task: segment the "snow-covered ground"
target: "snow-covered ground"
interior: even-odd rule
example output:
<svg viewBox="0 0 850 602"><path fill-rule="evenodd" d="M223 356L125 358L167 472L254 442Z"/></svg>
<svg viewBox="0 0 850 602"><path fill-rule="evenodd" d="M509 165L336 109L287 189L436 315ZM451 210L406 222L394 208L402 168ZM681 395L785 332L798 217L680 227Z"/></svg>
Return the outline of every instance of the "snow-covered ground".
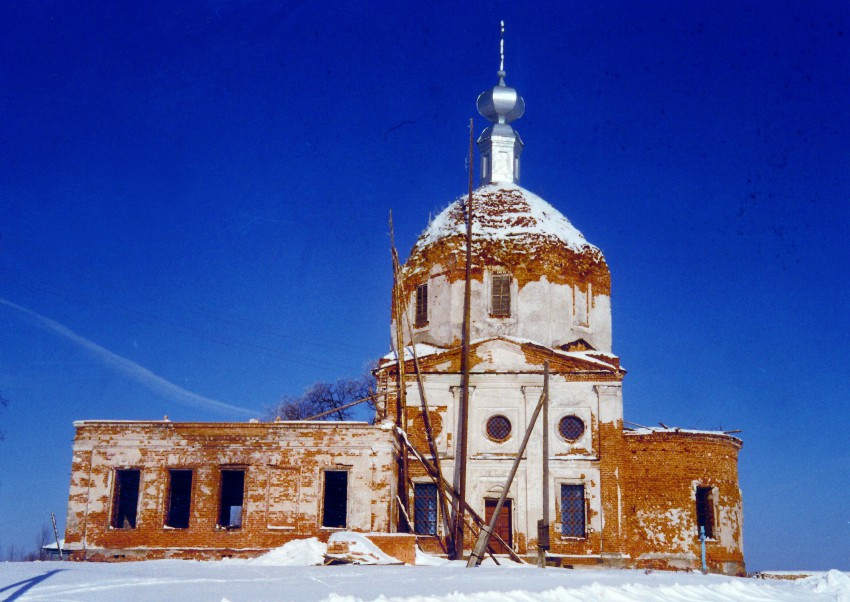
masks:
<svg viewBox="0 0 850 602"><path fill-rule="evenodd" d="M779 601L796 602L850 602L850 575L835 570L796 581L783 581L696 574L613 570L573 570L483 566L474 570L455 563L438 566L285 566L243 561L202 562L167 560L116 564L53 562L0 564L0 600L31 601L90 601L103 602L147 600L204 602L281 601L308 602L312 601L347 602L379 600L383 602L577 602L581 601L642 602L734 601L755 602Z"/></svg>
<svg viewBox="0 0 850 602"><path fill-rule="evenodd" d="M333 534L331 541L347 541L353 557L367 565L322 566L329 547L315 538L296 540L252 560L196 561L169 560L107 564L62 562L0 563L0 600L124 602L140 600L205 602L280 601L307 602L316 601L339 602L379 601L384 602L634 602L770 602L850 602L850 575L837 571L821 572L800 580L769 580L659 571L538 569L505 561L498 567L488 558L482 567L468 570L463 562L451 562L416 551L416 566L400 566L361 534L342 532Z"/></svg>

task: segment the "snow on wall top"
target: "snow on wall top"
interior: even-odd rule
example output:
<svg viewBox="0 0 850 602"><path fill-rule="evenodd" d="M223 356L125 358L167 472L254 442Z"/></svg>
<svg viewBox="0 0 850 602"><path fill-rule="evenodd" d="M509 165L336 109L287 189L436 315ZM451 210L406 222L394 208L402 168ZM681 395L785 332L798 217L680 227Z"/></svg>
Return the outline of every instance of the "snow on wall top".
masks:
<svg viewBox="0 0 850 602"><path fill-rule="evenodd" d="M598 251L566 217L542 198L517 185L509 183L496 183L481 187L473 193L473 238L503 239L508 240L531 236L558 240L579 253L590 250ZM465 236L465 224L464 207L467 197L463 196L453 202L436 216L419 238L414 248L429 245L443 238L455 236Z"/></svg>
<svg viewBox="0 0 850 602"><path fill-rule="evenodd" d="M742 442L740 438L735 436L728 431L709 430L687 429L676 427L637 427L639 428L624 429L624 435L639 436L646 436L656 434L674 434L697 435L705 435L720 436Z"/></svg>
<svg viewBox="0 0 850 602"><path fill-rule="evenodd" d="M415 348L416 357L420 358L444 351L446 351L446 349L422 343L416 343ZM414 358L414 350L412 346L408 345L404 347L404 360L407 361ZM380 358L383 360L389 360L395 362L398 357L394 350Z"/></svg>

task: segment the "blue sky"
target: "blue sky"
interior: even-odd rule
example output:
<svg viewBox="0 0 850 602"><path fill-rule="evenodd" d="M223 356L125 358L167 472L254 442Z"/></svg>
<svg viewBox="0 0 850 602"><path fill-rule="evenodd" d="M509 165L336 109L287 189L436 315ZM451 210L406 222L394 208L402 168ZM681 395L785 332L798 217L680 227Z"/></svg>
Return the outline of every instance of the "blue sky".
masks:
<svg viewBox="0 0 850 602"><path fill-rule="evenodd" d="M475 115L476 134L486 126L475 110L476 95L496 82L499 19L506 19L506 79L526 98L526 115L514 124L525 141L522 184L555 205L605 254L613 273L614 349L629 372L623 389L626 418L636 423L744 430L740 474L745 503L745 554L750 569L850 569L850 443L847 398L850 274L850 170L850 8L842 2L552 2L525 9L520 3L240 2L67 3L42 1L0 4L0 390L11 403L0 415L0 545L28 546L52 510L64 521L74 419L242 420L315 381L355 375L389 349L389 210L394 212L397 245L404 256L431 216L465 190L468 120Z"/></svg>

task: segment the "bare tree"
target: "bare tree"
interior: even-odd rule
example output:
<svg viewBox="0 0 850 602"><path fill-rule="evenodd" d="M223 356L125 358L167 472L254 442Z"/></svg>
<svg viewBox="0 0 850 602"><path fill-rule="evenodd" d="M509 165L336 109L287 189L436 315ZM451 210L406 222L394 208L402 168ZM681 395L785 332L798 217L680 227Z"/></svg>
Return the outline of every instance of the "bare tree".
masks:
<svg viewBox="0 0 850 602"><path fill-rule="evenodd" d="M28 551L22 546L11 543L6 546L4 550L0 547L0 562L5 561L28 562L47 559L48 555L43 546L53 543L51 536L51 531L47 525L42 525L34 540L35 548Z"/></svg>
<svg viewBox="0 0 850 602"><path fill-rule="evenodd" d="M31 560L46 560L48 555L44 548L46 546L52 543L55 543L52 537L51 529L45 524L43 524L35 539L36 548L31 556L33 556Z"/></svg>
<svg viewBox="0 0 850 602"><path fill-rule="evenodd" d="M8 544L2 559L3 560L12 562L13 561L17 561L21 559L22 553L20 549L14 544Z"/></svg>
<svg viewBox="0 0 850 602"><path fill-rule="evenodd" d="M279 418L283 420L303 420L328 412L318 420L347 420L353 418L358 407L344 407L358 400L371 397L375 390L375 379L370 370L358 377L339 380L335 382L317 382L310 386L300 396L284 395L278 403L266 412L269 419ZM375 410L374 403L371 399L363 404L368 406L371 422Z"/></svg>

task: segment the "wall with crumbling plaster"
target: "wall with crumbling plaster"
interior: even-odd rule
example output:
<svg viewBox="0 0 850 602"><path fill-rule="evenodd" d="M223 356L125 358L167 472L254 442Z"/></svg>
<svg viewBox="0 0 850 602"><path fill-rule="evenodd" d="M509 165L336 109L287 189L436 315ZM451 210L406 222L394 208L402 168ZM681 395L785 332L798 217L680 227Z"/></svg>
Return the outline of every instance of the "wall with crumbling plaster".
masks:
<svg viewBox="0 0 850 602"><path fill-rule="evenodd" d="M395 471L396 444L390 432L364 423L315 422L311 423L195 423L94 421L76 423L65 545L72 549L74 558L110 560L165 557L216 558L232 556L252 556L296 538L315 536L325 539L334 529L322 528L323 470L348 470L346 530L366 532L393 532L394 526L390 519L391 502L395 496L397 479ZM142 470L136 528L114 528L110 525L116 468ZM242 528L228 529L218 526L220 469L237 467L246 470ZM166 527L169 469L193 469L190 523L186 530Z"/></svg>
<svg viewBox="0 0 850 602"><path fill-rule="evenodd" d="M471 281L471 340L498 336L510 336L529 339L550 347L557 347L579 339L587 340L596 350L610 352L612 339L610 296L594 291L591 283L551 283L544 275L541 279L522 284L514 277L511 287L511 315L507 317L495 317L491 315L491 292L493 270L478 270L478 278ZM463 301L464 281L451 278L439 264L431 268L431 276L419 283L428 282L428 324L414 328L415 342L450 348L460 340L463 318ZM415 287L407 303L409 322L415 324ZM405 345L411 342L405 325Z"/></svg>
<svg viewBox="0 0 850 602"><path fill-rule="evenodd" d="M740 439L720 433L679 431L673 429L645 429L625 434L622 473L623 506L624 522L627 526L628 551L635 566L653 568L697 569L701 566L699 538L696 511L696 488L700 486L713 488L715 537L706 541L707 563L711 570L732 574L745 574L742 534L742 498L738 483L737 458L742 445Z"/></svg>
<svg viewBox="0 0 850 602"><path fill-rule="evenodd" d="M602 432L606 429L621 433L622 426L621 371L615 357L606 357L610 364L576 363L585 353L562 353L508 339L493 339L474 346L471 355L468 458L467 467L467 501L483 517L485 513L485 499L498 498L543 390L543 360L550 360L549 440L550 444L550 538L553 553L569 556L572 562L597 563L603 551L604 495L616 496L616 489L603 490ZM459 367L453 354L437 354L420 359L424 387L444 473L451 483L457 452L457 411L461 395ZM510 491L514 549L521 554L534 553L537 537L537 520L542 517L542 418L538 418ZM583 538L561 536L559 497L560 484L584 484L586 496L587 535ZM423 455L430 456L423 425L420 396L413 372L412 362L408 362L407 410L410 439ZM567 441L558 432L559 420L570 415L579 417L585 424L584 434L575 441ZM487 420L495 415L503 415L511 421L511 435L502 441L493 440L486 433ZM378 373L382 388L394 382L395 364L389 361ZM426 473L412 460L411 467L414 481L429 482ZM389 395L389 417L395 417L396 395Z"/></svg>
<svg viewBox="0 0 850 602"><path fill-rule="evenodd" d="M700 569L699 542L696 536L696 486L714 487L716 537L707 542L708 564L712 570L736 575L744 571L741 535L741 495L738 487L737 462L740 440L722 433L662 429L623 431L622 371L614 357L600 356L611 362L608 373L587 371L592 365L567 363L590 352L561 354L509 339L494 339L473 346L471 357L467 498L477 513L484 515L484 500L500 494L542 388L541 360L551 361L549 427L550 552L564 563L686 570ZM445 475L451 482L454 469L460 382L456 353L446 351L421 358L424 385ZM542 424L536 424L510 492L514 548L518 553L534 554L537 538L537 520L542 517ZM586 538L561 536L558 491L560 484L584 484L586 499ZM425 456L429 455L413 367L408 361L407 406L411 441ZM567 415L579 416L588 428L576 442L567 442L557 433L558 420ZM487 418L499 413L512 421L512 435L503 441L493 441L485 432ZM378 372L383 388L395 382L395 363L389 362ZM413 480L428 482L428 476L412 462ZM389 395L390 416L395 416L396 396Z"/></svg>

